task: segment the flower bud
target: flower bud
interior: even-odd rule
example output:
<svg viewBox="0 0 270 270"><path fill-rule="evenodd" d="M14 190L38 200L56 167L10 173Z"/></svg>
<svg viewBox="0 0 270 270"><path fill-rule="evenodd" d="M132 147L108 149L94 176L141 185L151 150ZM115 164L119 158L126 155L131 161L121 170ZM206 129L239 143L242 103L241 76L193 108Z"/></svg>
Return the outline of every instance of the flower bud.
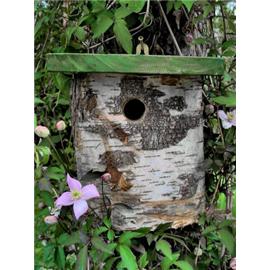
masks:
<svg viewBox="0 0 270 270"><path fill-rule="evenodd" d="M62 120L61 120L57 122L56 125L56 129L59 131L61 131L65 129L66 127L66 125L64 121Z"/></svg>
<svg viewBox="0 0 270 270"><path fill-rule="evenodd" d="M215 108L214 107L212 104L209 104L205 106L205 111L206 115L210 115L210 114L214 113Z"/></svg>
<svg viewBox="0 0 270 270"><path fill-rule="evenodd" d="M201 248L196 247L194 250L194 255L197 256L202 256L203 252Z"/></svg>
<svg viewBox="0 0 270 270"><path fill-rule="evenodd" d="M185 39L186 44L191 44L193 40L193 38L192 34L188 33L186 34L184 39Z"/></svg>
<svg viewBox="0 0 270 270"><path fill-rule="evenodd" d="M232 270L236 270L236 258L235 257L231 259L230 263L230 267Z"/></svg>
<svg viewBox="0 0 270 270"><path fill-rule="evenodd" d="M106 173L102 175L101 178L103 181L110 181L111 179L111 174L110 173Z"/></svg>
<svg viewBox="0 0 270 270"><path fill-rule="evenodd" d="M44 126L39 125L39 127L38 125L35 129L35 134L40 137L42 138L46 138L47 137L50 135L50 132L48 128Z"/></svg>
<svg viewBox="0 0 270 270"><path fill-rule="evenodd" d="M45 223L50 225L55 224L58 222L58 218L56 216L50 215L52 216L46 216L44 219L44 221Z"/></svg>

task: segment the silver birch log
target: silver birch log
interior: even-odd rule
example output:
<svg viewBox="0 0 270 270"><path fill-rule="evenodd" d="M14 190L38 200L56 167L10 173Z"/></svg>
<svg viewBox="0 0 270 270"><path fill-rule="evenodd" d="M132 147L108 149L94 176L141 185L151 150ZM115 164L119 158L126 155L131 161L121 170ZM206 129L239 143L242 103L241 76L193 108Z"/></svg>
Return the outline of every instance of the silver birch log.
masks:
<svg viewBox="0 0 270 270"><path fill-rule="evenodd" d="M154 230L159 224L171 222L173 228L182 227L196 222L199 213L204 210L203 130L202 111L202 96L200 76L131 75L119 74L101 74L94 73L76 75L72 89L72 116L78 176L85 184L90 182L89 172L94 171L111 173L112 179L110 183L104 183L105 204L110 208L113 227L118 230L135 230L142 227L150 227ZM100 214L104 214L104 207L103 198L89 202ZM96 184L101 194L101 179L91 179L91 183Z"/></svg>

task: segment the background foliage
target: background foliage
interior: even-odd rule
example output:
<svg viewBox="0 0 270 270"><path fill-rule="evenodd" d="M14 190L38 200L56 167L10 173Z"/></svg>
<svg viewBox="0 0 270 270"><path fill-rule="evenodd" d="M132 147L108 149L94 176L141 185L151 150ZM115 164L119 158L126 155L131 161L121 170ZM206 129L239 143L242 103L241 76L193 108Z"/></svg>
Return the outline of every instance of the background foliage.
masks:
<svg viewBox="0 0 270 270"><path fill-rule="evenodd" d="M140 35L144 36L144 42L148 44L151 54L179 55L172 37L169 32L157 1L140 0L136 1L119 0L115 1L52 1L44 0L35 2L35 126L39 124L47 126L51 132L50 140L35 137L35 269L180 269L184 270L197 269L228 269L231 258L235 256L235 128L223 129L216 110L230 111L235 105L235 3L231 1L183 1L162 1L161 3L182 55L225 57L226 71L223 77L203 76L202 81L205 111L205 158L207 210L198 223L175 231L163 225L153 232L144 229L134 232L118 232L114 231L108 218L100 222L93 214L75 223L68 208L61 212L59 223L52 225L44 224L44 219L53 207L55 198L66 189L65 177L67 170L76 176L76 167L71 133L70 104L70 75L57 73L47 73L46 68L46 53L57 52L120 53L134 53ZM60 133L55 128L55 123L60 119L64 120L68 127Z"/></svg>

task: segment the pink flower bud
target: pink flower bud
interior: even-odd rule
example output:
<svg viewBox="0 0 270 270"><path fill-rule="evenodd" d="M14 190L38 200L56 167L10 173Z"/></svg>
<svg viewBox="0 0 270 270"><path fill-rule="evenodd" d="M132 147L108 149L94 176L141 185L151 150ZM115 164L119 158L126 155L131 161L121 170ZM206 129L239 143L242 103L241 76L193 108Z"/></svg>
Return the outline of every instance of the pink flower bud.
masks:
<svg viewBox="0 0 270 270"><path fill-rule="evenodd" d="M106 173L102 175L101 178L103 181L110 181L111 179L111 174L110 173Z"/></svg>
<svg viewBox="0 0 270 270"><path fill-rule="evenodd" d="M213 105L211 104L209 104L205 106L205 113L208 115L212 114L213 112L214 114L215 109Z"/></svg>
<svg viewBox="0 0 270 270"><path fill-rule="evenodd" d="M230 263L230 267L232 270L236 270L236 258L235 257L231 259Z"/></svg>
<svg viewBox="0 0 270 270"><path fill-rule="evenodd" d="M64 121L62 120L61 120L57 122L56 125L56 129L59 131L61 131L65 129L66 127L66 125Z"/></svg>
<svg viewBox="0 0 270 270"><path fill-rule="evenodd" d="M192 34L188 33L186 34L184 39L185 39L186 44L191 44L193 40L193 38Z"/></svg>
<svg viewBox="0 0 270 270"><path fill-rule="evenodd" d="M45 223L50 225L55 224L58 222L58 218L56 216L50 215L52 216L46 216L44 219L44 221Z"/></svg>
<svg viewBox="0 0 270 270"><path fill-rule="evenodd" d="M44 126L39 125L39 127L38 125L35 129L35 134L40 137L42 138L46 138L47 137L50 135L50 132L48 128Z"/></svg>

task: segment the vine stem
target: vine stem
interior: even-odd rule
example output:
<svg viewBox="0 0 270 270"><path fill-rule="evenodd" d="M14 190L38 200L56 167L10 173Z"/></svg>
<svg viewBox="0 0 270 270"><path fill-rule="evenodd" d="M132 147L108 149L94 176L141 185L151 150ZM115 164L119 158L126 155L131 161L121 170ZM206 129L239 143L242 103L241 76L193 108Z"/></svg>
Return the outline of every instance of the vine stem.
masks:
<svg viewBox="0 0 270 270"><path fill-rule="evenodd" d="M168 29L173 40L175 46L177 50L179 55L182 56L183 56L183 55L178 44L173 32L171 28L165 13L160 2L161 1L157 1L163 17Z"/></svg>

